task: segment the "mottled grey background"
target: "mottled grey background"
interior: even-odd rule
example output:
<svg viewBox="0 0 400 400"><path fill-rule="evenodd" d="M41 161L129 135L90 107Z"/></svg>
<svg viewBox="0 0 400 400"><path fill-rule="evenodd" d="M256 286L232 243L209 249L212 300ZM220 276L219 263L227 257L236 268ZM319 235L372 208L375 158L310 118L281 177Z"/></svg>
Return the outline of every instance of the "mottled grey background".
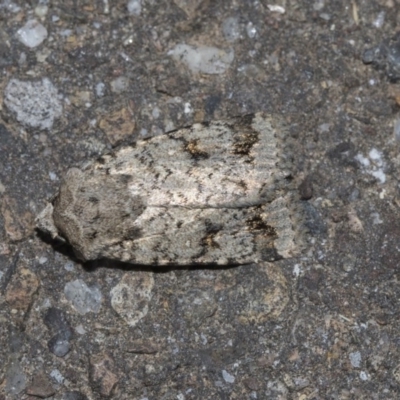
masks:
<svg viewBox="0 0 400 400"><path fill-rule="evenodd" d="M397 33L400 5L398 0L358 0L348 1L306 0L246 1L168 0L28 1L0 0L0 283L0 399L165 399L398 399L400 381L399 271L400 251L399 187L400 141L400 37ZM34 218L57 187L66 169L118 146L202 121L231 117L258 111L277 113L289 124L291 137L297 144L293 179L298 186L307 212L310 243L300 257L269 264L220 269L177 269L155 271L121 265L80 265L66 246L46 243L34 231Z"/></svg>

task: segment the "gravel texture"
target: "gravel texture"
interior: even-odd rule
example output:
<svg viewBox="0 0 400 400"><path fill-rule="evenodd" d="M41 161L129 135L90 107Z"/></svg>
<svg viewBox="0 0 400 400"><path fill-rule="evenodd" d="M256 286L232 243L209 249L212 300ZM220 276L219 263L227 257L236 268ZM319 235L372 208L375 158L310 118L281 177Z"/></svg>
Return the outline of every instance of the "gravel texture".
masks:
<svg viewBox="0 0 400 400"><path fill-rule="evenodd" d="M58 400L110 399L161 400L230 399L398 399L400 390L400 249L399 176L400 36L396 34L400 12L399 0L344 1L304 0L279 1L191 0L21 1L1 0L0 9L0 400L48 398ZM221 268L186 268L155 270L102 263L80 264L67 246L38 237L33 220L56 189L67 168L93 158L117 146L203 121L228 118L259 111L278 113L289 125L292 139L297 142L294 179L307 212L309 242L302 256L269 264Z"/></svg>

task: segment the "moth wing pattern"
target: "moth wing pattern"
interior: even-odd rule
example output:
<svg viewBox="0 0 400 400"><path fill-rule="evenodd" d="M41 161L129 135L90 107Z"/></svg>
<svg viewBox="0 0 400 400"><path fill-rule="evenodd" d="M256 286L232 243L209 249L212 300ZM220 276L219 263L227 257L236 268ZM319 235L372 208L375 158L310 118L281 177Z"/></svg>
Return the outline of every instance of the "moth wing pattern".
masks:
<svg viewBox="0 0 400 400"><path fill-rule="evenodd" d="M73 168L68 171L54 200L38 217L38 227L54 236L59 235L68 241L82 260L106 258L137 264L148 265L243 264L289 257L296 253L302 240L301 211L290 181L292 152L289 148L284 125L275 116L259 113L240 118L194 125L174 132L138 142L133 146L123 147L111 154L105 155L81 168Z"/></svg>

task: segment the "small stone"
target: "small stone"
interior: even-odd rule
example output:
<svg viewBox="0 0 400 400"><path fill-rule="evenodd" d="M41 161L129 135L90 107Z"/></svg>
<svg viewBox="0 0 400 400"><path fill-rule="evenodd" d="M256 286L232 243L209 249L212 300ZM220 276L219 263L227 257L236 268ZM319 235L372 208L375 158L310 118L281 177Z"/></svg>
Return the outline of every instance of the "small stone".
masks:
<svg viewBox="0 0 400 400"><path fill-rule="evenodd" d="M64 377L58 369L53 369L50 374L50 375L57 383L61 384L63 383L65 379Z"/></svg>
<svg viewBox="0 0 400 400"><path fill-rule="evenodd" d="M100 83L97 83L95 88L96 96L99 97L103 97L105 93L106 87L106 85L102 82L98 82Z"/></svg>
<svg viewBox="0 0 400 400"><path fill-rule="evenodd" d="M285 8L279 5L267 5L268 9L272 12L273 12L280 14L284 14L286 12Z"/></svg>
<svg viewBox="0 0 400 400"><path fill-rule="evenodd" d="M126 91L129 87L129 79L123 76L121 76L115 79L110 82L111 91L115 93L121 93Z"/></svg>
<svg viewBox="0 0 400 400"><path fill-rule="evenodd" d="M26 46L32 48L39 46L47 37L48 35L47 29L35 19L33 19L26 22L26 24L17 31L17 36L18 40Z"/></svg>
<svg viewBox="0 0 400 400"><path fill-rule="evenodd" d="M325 4L325 0L316 0L313 5L313 9L316 11L320 11L324 8Z"/></svg>
<svg viewBox="0 0 400 400"><path fill-rule="evenodd" d="M29 309L33 300L33 296L37 291L40 283L38 279L34 273L27 268L21 268L13 277L11 281L7 287L5 298L10 307L10 308L25 312Z"/></svg>
<svg viewBox="0 0 400 400"><path fill-rule="evenodd" d="M346 272L351 272L355 268L357 261L356 257L355 257L352 255L347 255L349 256L345 256L344 260L343 260L341 265L343 270Z"/></svg>
<svg viewBox="0 0 400 400"><path fill-rule="evenodd" d="M385 21L385 17L386 15L385 11L380 11L375 20L373 21L373 25L377 28L379 29L383 27Z"/></svg>
<svg viewBox="0 0 400 400"><path fill-rule="evenodd" d="M194 72L198 72L208 74L220 74L225 72L230 66L234 59L234 53L233 49L227 51L214 47L201 45L197 46L192 46L184 44L178 44L167 53L170 55L176 60L184 63Z"/></svg>
<svg viewBox="0 0 400 400"><path fill-rule="evenodd" d="M349 356L350 362L353 368L360 368L361 364L361 353L358 351L357 351L349 354Z"/></svg>
<svg viewBox="0 0 400 400"><path fill-rule="evenodd" d="M141 14L142 4L141 5L141 0L129 0L127 6L128 11L130 15L133 15L138 16Z"/></svg>
<svg viewBox="0 0 400 400"><path fill-rule="evenodd" d="M26 393L30 395L42 398L47 398L55 394L56 392L53 387L50 380L47 375L42 372L34 377L31 384L26 388Z"/></svg>
<svg viewBox="0 0 400 400"><path fill-rule="evenodd" d="M363 63L368 64L370 64L376 60L376 59L380 54L379 49L375 48L371 48L373 49L369 49L365 50L362 56L362 59Z"/></svg>
<svg viewBox="0 0 400 400"><path fill-rule="evenodd" d="M222 374L223 378L225 381L225 382L230 383L234 383L235 381L235 377L227 372L226 370L222 370Z"/></svg>
<svg viewBox="0 0 400 400"><path fill-rule="evenodd" d="M102 300L102 295L99 288L95 286L89 287L82 279L78 279L67 283L64 288L64 293L66 298L72 305L81 315L91 312L98 313L100 309Z"/></svg>
<svg viewBox="0 0 400 400"><path fill-rule="evenodd" d="M330 21L332 19L332 15L328 13L322 13L318 16L320 16L320 18L326 21Z"/></svg>
<svg viewBox="0 0 400 400"><path fill-rule="evenodd" d="M64 312L64 311L54 307L52 307L47 310L43 320L48 329L54 334L62 334L65 339L68 340L72 337L72 330Z"/></svg>
<svg viewBox="0 0 400 400"><path fill-rule="evenodd" d="M246 30L248 37L252 39L253 38L255 37L257 33L257 29L256 28L253 24L252 22L248 22L248 24L246 26Z"/></svg>
<svg viewBox="0 0 400 400"><path fill-rule="evenodd" d="M22 213L19 209L19 205L17 201L13 198L7 195L3 195L0 199L0 211L4 221L4 226L7 236L13 241L18 241L23 239L29 235L33 232L33 219L32 215L28 212Z"/></svg>
<svg viewBox="0 0 400 400"><path fill-rule="evenodd" d="M7 367L5 374L5 392L14 395L21 393L26 387L26 376L17 358L13 356L11 361ZM13 399L16 397L12 397Z"/></svg>
<svg viewBox="0 0 400 400"><path fill-rule="evenodd" d="M71 348L69 341L64 338L62 334L59 334L55 336L48 342L48 347L50 351L58 357L63 357L67 354L68 354Z"/></svg>
<svg viewBox="0 0 400 400"><path fill-rule="evenodd" d="M143 318L148 314L149 304L153 295L152 291L154 286L154 279L152 275L146 272L139 271L134 274L125 274L120 281L111 291L111 306L125 321L129 326L133 327Z"/></svg>
<svg viewBox="0 0 400 400"><path fill-rule="evenodd" d="M105 354L98 354L90 358L90 377L91 383L93 388L96 388L100 395L105 396L111 396L112 392L119 380L118 376L113 371L115 368L114 361L109 355Z"/></svg>
<svg viewBox="0 0 400 400"><path fill-rule="evenodd" d="M39 263L39 264L43 265L43 264L47 263L48 260L47 257L40 257L38 261Z"/></svg>
<svg viewBox="0 0 400 400"><path fill-rule="evenodd" d="M86 331L82 324L78 325L75 329L75 330L78 334L82 335L86 334Z"/></svg>
<svg viewBox="0 0 400 400"><path fill-rule="evenodd" d="M43 4L39 4L35 7L34 11L36 15L40 18L44 18L47 15L49 8L47 5Z"/></svg>
<svg viewBox="0 0 400 400"><path fill-rule="evenodd" d="M361 233L364 229L362 221L360 219L357 214L355 210L350 210L347 215L348 219L348 224L351 231L355 233Z"/></svg>
<svg viewBox="0 0 400 400"><path fill-rule="evenodd" d="M49 340L48 345L49 350L54 354L59 357L63 357L69 352L71 347L69 341L72 337L72 330L66 318L65 313L61 310L54 307L50 307L47 311L44 317L44 322L50 331L55 335Z"/></svg>
<svg viewBox="0 0 400 400"><path fill-rule="evenodd" d="M57 90L48 78L43 78L42 80L34 81L23 81L16 79L11 79L5 89L4 103L11 112L16 114L17 120L24 125L32 128L47 129L51 129L55 120L62 115L62 104Z"/></svg>
<svg viewBox="0 0 400 400"><path fill-rule="evenodd" d="M361 380L362 380L364 381L369 380L369 376L367 372L363 371L361 371L359 375Z"/></svg>

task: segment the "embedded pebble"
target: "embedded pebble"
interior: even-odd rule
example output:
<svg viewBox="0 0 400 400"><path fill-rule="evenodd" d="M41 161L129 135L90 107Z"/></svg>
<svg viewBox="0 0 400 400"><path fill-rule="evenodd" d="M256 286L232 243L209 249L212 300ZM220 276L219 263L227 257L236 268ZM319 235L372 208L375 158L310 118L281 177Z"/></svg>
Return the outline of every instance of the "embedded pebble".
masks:
<svg viewBox="0 0 400 400"><path fill-rule="evenodd" d="M141 0L131 0L127 2L127 7L129 14L133 15L138 16L141 14L142 8L142 4Z"/></svg>
<svg viewBox="0 0 400 400"><path fill-rule="evenodd" d="M253 24L252 22L248 22L248 24L246 26L246 30L248 37L252 39L253 38L255 37L257 33L257 29L256 28Z"/></svg>
<svg viewBox="0 0 400 400"><path fill-rule="evenodd" d="M91 384L100 395L100 398L109 398L113 391L119 380L115 366L114 360L107 354L103 353L91 356L90 361L90 367L91 371L90 376Z"/></svg>
<svg viewBox="0 0 400 400"><path fill-rule="evenodd" d="M54 395L56 393L48 376L43 372L41 372L35 375L30 385L27 387L26 392L28 394L40 398L47 398Z"/></svg>
<svg viewBox="0 0 400 400"><path fill-rule="evenodd" d="M129 326L134 326L143 318L147 315L149 308L149 304L153 295L154 280L153 275L146 272L138 271L133 274L128 273L124 275L120 281L111 291L111 305L116 312L122 317Z"/></svg>
<svg viewBox="0 0 400 400"><path fill-rule="evenodd" d="M386 166L386 164L383 158L383 153L375 148L372 148L369 152L367 157L360 153L356 155L355 159L359 162L363 169L365 173L367 173L375 177L378 182L382 184L386 182L386 175L384 171Z"/></svg>
<svg viewBox="0 0 400 400"><path fill-rule="evenodd" d="M58 369L55 369L50 372L50 376L58 383L61 384L63 383L65 378L64 377Z"/></svg>
<svg viewBox="0 0 400 400"><path fill-rule="evenodd" d="M286 12L285 8L279 5L267 5L268 9L272 12L273 12L280 14L284 14Z"/></svg>
<svg viewBox="0 0 400 400"><path fill-rule="evenodd" d="M63 357L68 354L71 348L70 342L68 340L64 339L62 334L53 337L48 343L48 347L51 352L58 357Z"/></svg>
<svg viewBox="0 0 400 400"><path fill-rule="evenodd" d="M35 7L34 11L37 16L42 19L43 18L47 15L49 8L46 4L39 4Z"/></svg>
<svg viewBox="0 0 400 400"><path fill-rule="evenodd" d="M38 46L47 38L48 34L47 29L40 23L37 20L33 19L26 22L26 24L17 31L17 37L19 41L29 48L33 48Z"/></svg>
<svg viewBox="0 0 400 400"><path fill-rule="evenodd" d="M234 53L233 49L225 50L214 47L201 45L195 46L184 44L178 44L167 53L176 60L184 63L194 72L199 72L207 74L220 74L225 72L230 66L234 59Z"/></svg>
<svg viewBox="0 0 400 400"><path fill-rule="evenodd" d="M359 368L361 365L361 358L362 360L361 353L358 351L356 351L351 353L350 352L349 357L351 365L355 368Z"/></svg>
<svg viewBox="0 0 400 400"><path fill-rule="evenodd" d="M22 367L16 355L12 355L12 358L5 373L5 391L11 395L15 395L21 393L25 388L27 379Z"/></svg>
<svg viewBox="0 0 400 400"><path fill-rule="evenodd" d="M313 5L313 9L316 11L321 11L325 6L325 0L316 0Z"/></svg>
<svg viewBox="0 0 400 400"><path fill-rule="evenodd" d="M67 283L64 288L64 292L66 299L70 302L77 312L83 315L89 312L97 313L100 309L102 300L102 295L100 289L95 286L88 287L83 280L79 279Z"/></svg>
<svg viewBox="0 0 400 400"><path fill-rule="evenodd" d="M123 76L121 76L117 78L110 82L110 85L112 92L117 93L121 93L125 91L129 88L129 79Z"/></svg>
<svg viewBox="0 0 400 400"><path fill-rule="evenodd" d="M385 21L385 17L386 15L385 11L380 11L375 20L373 21L373 25L377 28L379 29L383 27Z"/></svg>
<svg viewBox="0 0 400 400"><path fill-rule="evenodd" d="M48 329L50 329L53 333L57 334L62 333L66 339L70 339L72 335L72 331L69 324L64 311L60 309L54 307L50 307L46 312L44 316L44 322Z"/></svg>
<svg viewBox="0 0 400 400"><path fill-rule="evenodd" d="M229 17L224 20L222 24L222 31L224 36L226 40L230 42L234 42L240 38L240 26L238 18L234 17Z"/></svg>
<svg viewBox="0 0 400 400"><path fill-rule="evenodd" d="M103 97L105 94L106 87L104 83L102 82L100 82L96 84L95 90L97 97Z"/></svg>
<svg viewBox="0 0 400 400"><path fill-rule="evenodd" d="M40 80L24 81L13 78L9 82L5 89L4 103L9 110L16 115L16 118L19 122L28 127L43 129L51 129L55 119L59 118L62 114L63 109L61 99L57 89L47 77Z"/></svg>
<svg viewBox="0 0 400 400"><path fill-rule="evenodd" d="M230 383L234 383L235 381L235 377L227 372L226 370L222 370L222 375L225 381L225 382Z"/></svg>
<svg viewBox="0 0 400 400"><path fill-rule="evenodd" d="M54 335L48 342L48 347L50 351L54 354L59 357L63 357L69 352L71 347L69 341L72 337L72 330L66 317L65 312L60 309L54 307L50 307L46 312L44 316L44 322L47 327Z"/></svg>

